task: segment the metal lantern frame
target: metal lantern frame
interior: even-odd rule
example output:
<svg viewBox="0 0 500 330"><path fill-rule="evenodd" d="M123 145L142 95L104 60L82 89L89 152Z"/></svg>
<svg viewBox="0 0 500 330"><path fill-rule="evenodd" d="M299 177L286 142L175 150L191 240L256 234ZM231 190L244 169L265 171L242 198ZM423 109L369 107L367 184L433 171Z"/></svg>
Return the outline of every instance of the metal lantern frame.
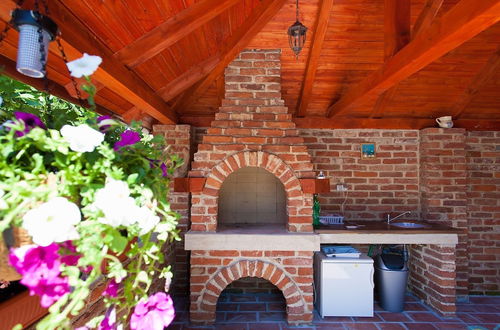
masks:
<svg viewBox="0 0 500 330"><path fill-rule="evenodd" d="M296 0L296 19L295 23L291 25L288 29L287 33L288 35L289 45L292 50L295 54L298 59L299 54L304 46L306 41L307 27L302 24L299 19L299 7L298 0Z"/></svg>

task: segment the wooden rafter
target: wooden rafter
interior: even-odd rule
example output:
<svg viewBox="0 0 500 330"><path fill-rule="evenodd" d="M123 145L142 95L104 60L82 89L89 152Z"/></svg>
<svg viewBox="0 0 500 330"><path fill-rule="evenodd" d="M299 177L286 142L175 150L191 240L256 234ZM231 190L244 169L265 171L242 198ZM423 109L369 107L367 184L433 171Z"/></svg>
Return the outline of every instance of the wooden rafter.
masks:
<svg viewBox="0 0 500 330"><path fill-rule="evenodd" d="M143 110L162 123L169 124L176 123L177 119L176 115L170 107L158 96L154 92L147 84L123 65L114 60L111 52L108 47L95 38L80 21L66 6L64 1L57 0L50 3L51 17L59 26L62 34L62 44L69 59L74 59L80 57L84 51L93 55L98 55L102 57L103 62L98 70L94 73L93 78L102 83L108 88ZM14 9L16 5L13 0L8 0L3 3L2 7L7 6Z"/></svg>
<svg viewBox="0 0 500 330"><path fill-rule="evenodd" d="M410 41L411 11L410 12L411 4L410 0L385 0L384 31L384 57L386 61L393 56ZM389 102L396 93L397 87L395 86L384 92L379 96L370 116L372 118L381 118L386 107Z"/></svg>
<svg viewBox="0 0 500 330"><path fill-rule="evenodd" d="M452 108L451 112L456 119L460 118L461 116L473 99L474 97L480 90L498 71L500 67L500 45L478 73L474 76L471 82L466 89L459 100Z"/></svg>
<svg viewBox="0 0 500 330"><path fill-rule="evenodd" d="M176 15L168 19L163 23L123 48L115 54L115 58L130 67L134 67L143 63L158 54L198 28L242 0L202 0L190 6Z"/></svg>
<svg viewBox="0 0 500 330"><path fill-rule="evenodd" d="M245 21L224 43L221 50L220 62L217 65L206 77L187 90L181 98L175 103L174 109L178 111L188 106L210 87L210 86L224 71L227 66L245 47L249 42L262 28L280 9L287 0L262 0L253 10L251 14Z"/></svg>
<svg viewBox="0 0 500 330"><path fill-rule="evenodd" d="M165 86L159 89L157 92L163 99L164 101L168 101L181 93L190 87L209 73L215 68L219 61L219 54L218 54L205 60L198 64L191 67L190 69L174 79Z"/></svg>
<svg viewBox="0 0 500 330"><path fill-rule="evenodd" d="M414 25L412 32L412 40L420 33L425 30L431 25L443 3L443 0L427 0L421 12Z"/></svg>
<svg viewBox="0 0 500 330"><path fill-rule="evenodd" d="M328 26L330 15L331 17L331 10L333 6L334 0L322 0L318 12L316 23L314 30L314 36L312 41L303 81L301 87L301 89L297 103L296 116L301 117L305 116L307 108L311 99L313 84L316 76L316 72L321 51Z"/></svg>
<svg viewBox="0 0 500 330"><path fill-rule="evenodd" d="M370 96L380 94L424 67L435 60L491 26L500 20L500 0L462 0L440 18L435 20L427 29L419 34L409 43L379 69L367 77L360 83L350 88L341 99L329 107L327 113L328 117L340 114L353 106L360 104Z"/></svg>

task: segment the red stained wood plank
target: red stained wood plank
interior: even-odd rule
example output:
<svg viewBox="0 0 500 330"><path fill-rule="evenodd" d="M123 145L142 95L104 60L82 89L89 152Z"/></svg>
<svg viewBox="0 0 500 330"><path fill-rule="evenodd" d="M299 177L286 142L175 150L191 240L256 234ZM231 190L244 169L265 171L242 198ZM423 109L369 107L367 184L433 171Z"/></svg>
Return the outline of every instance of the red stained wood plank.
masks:
<svg viewBox="0 0 500 330"><path fill-rule="evenodd" d="M359 84L350 88L339 101L329 107L327 117L338 115L352 107L363 102L366 98L383 92L445 54L494 24L500 20L500 0L483 0L479 3L475 0L462 0L433 23L427 30L420 33L405 47L389 60L378 70L367 77Z"/></svg>

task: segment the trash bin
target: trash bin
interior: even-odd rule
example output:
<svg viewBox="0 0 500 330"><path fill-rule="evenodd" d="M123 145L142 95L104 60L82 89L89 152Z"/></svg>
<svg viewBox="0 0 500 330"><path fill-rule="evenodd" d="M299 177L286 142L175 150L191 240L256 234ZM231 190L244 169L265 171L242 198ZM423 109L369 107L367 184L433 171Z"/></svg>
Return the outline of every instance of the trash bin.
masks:
<svg viewBox="0 0 500 330"><path fill-rule="evenodd" d="M404 307L404 300L408 276L408 267L403 252L399 253L392 252L388 253L383 253L375 257L375 286L381 306L384 310L392 312L402 312Z"/></svg>

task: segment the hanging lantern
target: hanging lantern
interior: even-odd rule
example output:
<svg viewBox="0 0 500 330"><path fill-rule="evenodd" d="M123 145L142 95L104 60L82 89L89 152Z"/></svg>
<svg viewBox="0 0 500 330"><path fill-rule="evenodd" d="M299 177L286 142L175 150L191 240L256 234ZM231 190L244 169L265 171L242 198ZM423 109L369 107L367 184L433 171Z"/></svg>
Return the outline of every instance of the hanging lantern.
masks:
<svg viewBox="0 0 500 330"><path fill-rule="evenodd" d="M296 0L296 22L288 28L288 35L289 43L290 47L295 54L297 58L303 47L306 41L306 37L307 27L302 24L299 20L299 11L298 0Z"/></svg>
<svg viewBox="0 0 500 330"><path fill-rule="evenodd" d="M45 76L49 42L55 39L58 29L57 25L49 18L35 11L16 9L12 13L15 28L19 31L19 38L17 62L16 68L19 73L35 78L41 78Z"/></svg>

